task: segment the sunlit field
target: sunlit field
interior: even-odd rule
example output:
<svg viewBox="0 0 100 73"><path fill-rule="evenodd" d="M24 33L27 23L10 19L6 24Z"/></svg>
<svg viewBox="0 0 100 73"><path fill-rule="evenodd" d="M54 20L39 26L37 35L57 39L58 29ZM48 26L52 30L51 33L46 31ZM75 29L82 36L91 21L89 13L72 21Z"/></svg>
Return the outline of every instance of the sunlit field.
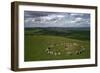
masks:
<svg viewBox="0 0 100 73"><path fill-rule="evenodd" d="M24 38L25 43L24 44L25 49L24 60L27 61L34 61L51 60L62 60L67 59L65 60L70 59L85 59L90 58L90 32L89 28L63 28L51 27L49 28L25 28L24 31L25 31L24 34L25 37Z"/></svg>

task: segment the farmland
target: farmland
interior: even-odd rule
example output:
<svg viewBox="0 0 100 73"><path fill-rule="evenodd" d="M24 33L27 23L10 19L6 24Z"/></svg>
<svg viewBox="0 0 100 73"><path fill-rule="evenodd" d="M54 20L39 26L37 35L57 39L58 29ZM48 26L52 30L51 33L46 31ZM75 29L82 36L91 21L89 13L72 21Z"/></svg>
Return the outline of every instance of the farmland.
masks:
<svg viewBox="0 0 100 73"><path fill-rule="evenodd" d="M65 27L67 28L61 27L52 27L40 28L34 27L36 28L25 28L24 30L24 34L25 38L24 36L25 43L24 41L25 48L24 52L25 52L24 56L24 60L27 61L34 61L51 60L55 60L72 59L83 59L90 58L90 32L89 28L83 28L69 27L71 28Z"/></svg>

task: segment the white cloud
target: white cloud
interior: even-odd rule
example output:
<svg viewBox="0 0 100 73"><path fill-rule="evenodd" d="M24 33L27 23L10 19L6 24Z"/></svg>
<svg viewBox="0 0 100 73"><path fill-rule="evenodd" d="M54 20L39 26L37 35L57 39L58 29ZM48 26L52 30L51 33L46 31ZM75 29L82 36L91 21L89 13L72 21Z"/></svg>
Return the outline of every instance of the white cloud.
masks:
<svg viewBox="0 0 100 73"><path fill-rule="evenodd" d="M70 16L84 16L84 14L82 13L71 13Z"/></svg>
<svg viewBox="0 0 100 73"><path fill-rule="evenodd" d="M28 18L23 21L26 23L31 22L33 18Z"/></svg>
<svg viewBox="0 0 100 73"><path fill-rule="evenodd" d="M52 23L58 22L57 21L62 19L63 17L64 19L64 15L60 15L52 14L53 15L44 16L32 18L28 18L25 20L26 24L27 22L38 23L50 23L52 20Z"/></svg>
<svg viewBox="0 0 100 73"><path fill-rule="evenodd" d="M80 15L78 14L72 13L69 15L73 16Z"/></svg>
<svg viewBox="0 0 100 73"><path fill-rule="evenodd" d="M77 21L81 21L83 19L79 17L78 17L74 19Z"/></svg>
<svg viewBox="0 0 100 73"><path fill-rule="evenodd" d="M35 17L31 18L26 18L25 21L25 25L27 25L27 28L29 24L29 27L75 27L80 26L78 27L83 26L85 25L83 24L91 24L90 23L89 19L90 20L91 19L87 18L86 19L79 15L83 15L81 14L73 14L75 13L68 15L70 14L50 14L46 16ZM77 15L80 17L73 17ZM86 25L84 26L88 26Z"/></svg>
<svg viewBox="0 0 100 73"><path fill-rule="evenodd" d="M73 20L71 21L69 22L71 23L75 23L77 22Z"/></svg>

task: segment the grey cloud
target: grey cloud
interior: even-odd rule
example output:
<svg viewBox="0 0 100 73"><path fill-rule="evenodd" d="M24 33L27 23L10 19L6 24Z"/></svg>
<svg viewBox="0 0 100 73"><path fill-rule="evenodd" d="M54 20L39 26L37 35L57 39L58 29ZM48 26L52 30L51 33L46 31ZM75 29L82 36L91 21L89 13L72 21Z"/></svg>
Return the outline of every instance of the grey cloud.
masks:
<svg viewBox="0 0 100 73"><path fill-rule="evenodd" d="M89 27L90 25L90 14L82 13L74 13L60 12L39 12L29 11L31 12L26 11L24 14L24 19L25 27Z"/></svg>

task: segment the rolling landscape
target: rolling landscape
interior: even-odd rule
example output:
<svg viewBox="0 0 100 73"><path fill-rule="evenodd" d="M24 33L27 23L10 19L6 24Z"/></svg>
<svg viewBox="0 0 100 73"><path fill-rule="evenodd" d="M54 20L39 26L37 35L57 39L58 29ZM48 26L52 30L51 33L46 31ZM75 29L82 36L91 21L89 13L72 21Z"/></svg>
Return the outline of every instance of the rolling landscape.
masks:
<svg viewBox="0 0 100 73"><path fill-rule="evenodd" d="M82 13L58 12L53 12L35 11L24 11L24 61L39 61L62 60L66 60L81 59L85 59L90 58L90 14Z"/></svg>
<svg viewBox="0 0 100 73"><path fill-rule="evenodd" d="M64 28L50 27L52 28L48 27L50 28L25 28L25 61L30 61L45 60L54 60L69 59L79 59L90 58L90 45L89 47L90 43L89 43L90 41L90 37L89 39L90 33L89 35L90 31L89 28Z"/></svg>

